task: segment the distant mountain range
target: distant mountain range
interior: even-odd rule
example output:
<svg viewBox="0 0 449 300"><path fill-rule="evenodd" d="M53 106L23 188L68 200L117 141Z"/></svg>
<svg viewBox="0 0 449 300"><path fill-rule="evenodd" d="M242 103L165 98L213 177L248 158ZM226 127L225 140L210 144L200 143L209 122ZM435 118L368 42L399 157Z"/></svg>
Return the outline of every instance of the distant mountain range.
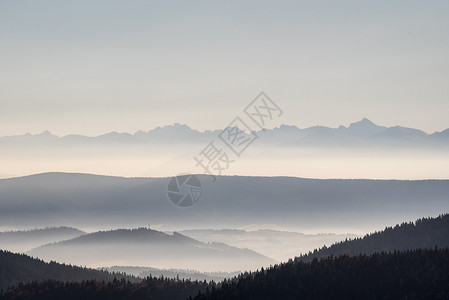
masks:
<svg viewBox="0 0 449 300"><path fill-rule="evenodd" d="M84 235L68 240L42 246L29 251L28 254L48 261L53 260L60 262L97 267L107 267L117 265L125 266L130 265L150 266L160 268L196 269L202 271L224 271L228 272L249 269L255 269L275 263L275 261L252 250L232 247L222 243L203 243L178 233L171 235L158 231L144 228L130 230L126 229L96 232Z"/></svg>
<svg viewBox="0 0 449 300"><path fill-rule="evenodd" d="M427 179L449 179L449 129L429 135L421 130L397 126L393 127L378 126L366 118L347 127L332 128L321 126L316 126L302 129L295 126L285 125L272 129L266 129L234 136L220 130L200 131L192 129L186 125L176 124L158 128L148 131L139 131L133 134L113 132L94 137L73 134L59 137L47 131L40 134L27 134L18 136L0 137L0 178L9 178L47 172L60 171L136 177L173 176L180 173L206 173L193 157L203 159L202 150L213 146L228 156L229 162L213 169L215 174L261 175L266 176L292 176L320 178ZM235 151L237 137L240 142L254 138L252 143L243 149L239 149L240 157Z"/></svg>
<svg viewBox="0 0 449 300"><path fill-rule="evenodd" d="M428 134L418 129L397 126L391 127L379 126L365 118L360 121L351 124L347 127L343 126L336 128L317 126L301 129L292 125L282 125L276 128L259 130L255 131L258 136L263 137L258 142L264 144L272 144L290 146L320 146L327 145L354 146L358 145L363 146L383 145L400 146L421 146L425 145L434 146L449 145L449 128L443 131ZM28 133L24 135L0 137L0 144L31 143L41 143L63 145L103 144L108 145L147 144L164 144L162 145L193 143L205 143L217 137L222 130L215 130L201 131L195 130L184 124L175 124L156 128L147 132L139 131L133 134L113 132L94 137L72 134L60 137L52 134L48 131L33 135Z"/></svg>

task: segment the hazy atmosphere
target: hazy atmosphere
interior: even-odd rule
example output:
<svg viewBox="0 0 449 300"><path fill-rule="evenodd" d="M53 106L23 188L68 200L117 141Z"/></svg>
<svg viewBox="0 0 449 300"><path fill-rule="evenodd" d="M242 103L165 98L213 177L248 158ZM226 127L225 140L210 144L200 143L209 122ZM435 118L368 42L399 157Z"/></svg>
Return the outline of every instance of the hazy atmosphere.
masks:
<svg viewBox="0 0 449 300"><path fill-rule="evenodd" d="M94 136L112 131L133 133L175 123L186 124L197 130L222 129L262 90L278 102L285 112L282 118L269 126L277 126L283 123L303 128L318 125L333 127L346 126L365 117L384 126L399 125L416 128L432 133L448 128L449 64L449 3L445 1L342 1L228 1L224 3L213 1L0 1L0 121L0 136L40 133L47 130L57 135L78 134Z"/></svg>
<svg viewBox="0 0 449 300"><path fill-rule="evenodd" d="M157 1L132 0L128 1L0 1L0 300L55 299L115 300L172 299L189 300L252 299L449 299L449 291L449 24L449 1Z"/></svg>

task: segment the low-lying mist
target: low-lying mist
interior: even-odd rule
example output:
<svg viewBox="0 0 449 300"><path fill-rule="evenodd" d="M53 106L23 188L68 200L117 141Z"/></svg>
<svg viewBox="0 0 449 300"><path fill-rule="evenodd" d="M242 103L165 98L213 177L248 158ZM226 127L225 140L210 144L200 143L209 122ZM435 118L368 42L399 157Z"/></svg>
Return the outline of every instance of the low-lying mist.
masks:
<svg viewBox="0 0 449 300"><path fill-rule="evenodd" d="M254 145L246 150L240 158L234 158L227 169L221 171L222 175L261 176L287 176L309 178L338 178L401 179L409 180L420 179L449 179L449 152L445 150L395 148L383 149L352 147L299 147ZM21 149L11 148L0 148L1 177L12 177L56 171L131 177L168 177L183 173L202 174L205 170L197 166L193 158L202 150L203 144L174 144L169 146L153 145L130 146L114 145L106 146L72 147L61 146L55 147L41 144L34 147Z"/></svg>

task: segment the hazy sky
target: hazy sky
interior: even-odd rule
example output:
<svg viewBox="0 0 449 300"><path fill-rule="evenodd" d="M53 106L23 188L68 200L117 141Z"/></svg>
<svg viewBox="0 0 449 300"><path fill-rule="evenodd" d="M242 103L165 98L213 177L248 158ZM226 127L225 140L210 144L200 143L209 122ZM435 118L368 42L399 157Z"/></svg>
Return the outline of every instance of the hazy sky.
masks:
<svg viewBox="0 0 449 300"><path fill-rule="evenodd" d="M335 127L357 121L364 117L385 126L401 125L423 129L429 133L449 128L449 1L159 1L0 1L0 135L38 133L47 130L60 135L72 133L95 135L111 131L133 132L179 122L201 130L225 127L262 90L272 97L285 112L280 122L305 127L319 124Z"/></svg>

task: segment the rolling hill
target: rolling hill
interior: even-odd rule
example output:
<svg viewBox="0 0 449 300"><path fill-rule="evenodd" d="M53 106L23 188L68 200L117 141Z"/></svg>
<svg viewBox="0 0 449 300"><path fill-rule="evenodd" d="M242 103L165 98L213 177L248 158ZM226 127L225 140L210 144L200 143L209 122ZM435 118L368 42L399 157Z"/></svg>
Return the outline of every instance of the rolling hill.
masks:
<svg viewBox="0 0 449 300"><path fill-rule="evenodd" d="M67 173L46 173L24 177L0 180L0 226L17 227L40 227L66 225L78 228L90 228L105 229L150 226L166 231L174 231L205 228L235 228L264 223L263 228L284 227L300 232L323 232L366 233L381 229L391 224L414 220L424 215L435 215L449 211L449 180L362 180L330 179L326 180L289 177L267 177L221 176L214 182L206 175L199 176L203 189L202 197L195 206L183 209L174 206L167 198L167 188L170 178L130 178Z"/></svg>
<svg viewBox="0 0 449 300"><path fill-rule="evenodd" d="M243 274L233 280L226 281L217 289L200 295L194 299L337 299L446 299L449 295L449 225L449 213L435 218L423 218L416 221L385 228L385 230L367 235L362 238L344 241L297 258L286 263L252 273Z"/></svg>
<svg viewBox="0 0 449 300"><path fill-rule="evenodd" d="M329 299L448 299L449 291L449 249L420 250L368 255L330 257L310 262L292 262L250 274L243 274L239 279L226 281L216 289L205 292L194 298L198 300L207 299L211 300L220 299L243 299L247 300L266 299L312 299L316 300Z"/></svg>
<svg viewBox="0 0 449 300"><path fill-rule="evenodd" d="M66 283L59 281L45 281L39 284L35 283L23 284L0 295L0 299L32 299L38 296L47 299L56 299L60 297L75 299L82 297L86 299L140 299L144 296L150 299L184 299L189 296L198 299L392 299L446 299L449 295L449 264L448 229L449 215L441 215L436 218L423 218L411 223L404 223L354 240L346 241L282 264L254 272L246 272L236 277L217 284L152 278L148 277L140 282L133 283L122 280L107 283L101 280ZM0 255L0 268L10 281L18 282L27 276L42 278L55 275L48 275L48 269L59 269L73 276L73 268L79 271L94 271L70 266L62 266L53 262L49 264L26 256L2 251ZM120 230L90 234L67 241L46 246L68 243L78 244L80 239L87 244L101 244L112 236L122 243L133 242L133 235L129 236L129 231ZM143 244L147 242L141 238L152 235L154 240L180 239L188 243L192 243L191 239L178 235L171 236L146 229L131 230L137 235ZM22 263L31 268L31 272L26 268L22 273ZM35 274L36 269L42 269L42 273ZM74 281L78 279L61 279ZM102 272L94 274L110 274ZM197 245L202 243L194 241ZM110 247L106 251L114 249Z"/></svg>
<svg viewBox="0 0 449 300"><path fill-rule="evenodd" d="M203 243L175 232L173 235L145 228L130 230L126 229L96 232L88 234L73 239L39 247L28 252L28 254L48 261L53 260L61 262L92 267L102 267L135 265L169 269L173 268L186 269L195 269L201 271L225 271L229 272L248 269L255 269L275 263L275 261L248 249L241 249L221 243Z"/></svg>
<svg viewBox="0 0 449 300"><path fill-rule="evenodd" d="M400 251L420 249L449 248L449 213L435 218L425 218L419 219L415 222L403 223L394 227L388 227L381 231L366 235L362 238L358 238L337 243L329 247L324 247L302 256L296 258L296 260L308 262L316 258L320 259L331 256L349 255L353 256L361 254L369 255L374 253Z"/></svg>

